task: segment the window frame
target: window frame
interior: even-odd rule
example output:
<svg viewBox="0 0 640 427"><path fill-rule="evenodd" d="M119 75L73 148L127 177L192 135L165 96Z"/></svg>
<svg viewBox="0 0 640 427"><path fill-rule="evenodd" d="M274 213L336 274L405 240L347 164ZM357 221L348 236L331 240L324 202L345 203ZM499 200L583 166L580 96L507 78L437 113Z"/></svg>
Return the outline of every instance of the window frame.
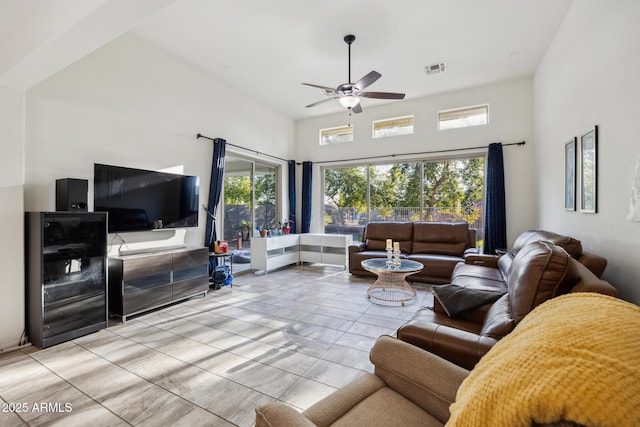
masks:
<svg viewBox="0 0 640 427"><path fill-rule="evenodd" d="M396 117L377 120L372 121L372 139L380 139L390 137L407 135L411 135L415 133L415 115L412 114L410 115ZM391 129L395 127L400 129L405 128L409 128L409 126L399 126L393 123L398 122L406 121L404 120L410 120L410 125L411 131L409 132L399 133L387 135L376 135L376 132L382 129ZM380 127L380 129L376 129L376 124L380 123L390 123L390 126Z"/></svg>
<svg viewBox="0 0 640 427"><path fill-rule="evenodd" d="M353 142L354 140L354 125L350 124L346 125L328 128L320 129L319 132L319 145L322 146L332 145L344 143ZM323 142L325 137L331 136L333 135L337 136L344 135L351 135L350 139L343 141L338 140L334 142ZM349 130L349 132L344 132L340 133L341 129L343 131Z"/></svg>
<svg viewBox="0 0 640 427"><path fill-rule="evenodd" d="M490 106L487 102L486 104L481 104L438 111L436 117L438 131L442 131L487 125L490 123ZM463 124L459 126L443 127L442 124L448 121L458 120L468 118L474 114L470 114L475 110L481 110L485 110L485 115L486 119L484 123L470 124ZM440 118L444 115L455 115L460 112L459 117L452 118L447 120ZM465 116L464 113L468 113Z"/></svg>

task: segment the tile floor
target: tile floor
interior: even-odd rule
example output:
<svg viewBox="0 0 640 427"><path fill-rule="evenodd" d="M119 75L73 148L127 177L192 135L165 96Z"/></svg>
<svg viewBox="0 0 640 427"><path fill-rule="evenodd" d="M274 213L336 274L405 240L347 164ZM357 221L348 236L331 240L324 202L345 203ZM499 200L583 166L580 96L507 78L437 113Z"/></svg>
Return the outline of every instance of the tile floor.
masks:
<svg viewBox="0 0 640 427"><path fill-rule="evenodd" d="M249 426L253 424L255 406L278 400L302 410L367 371L373 371L367 353L379 334L393 334L420 306L433 304L429 287L417 284L418 300L404 307L377 306L367 299L365 292L374 279L353 277L341 268L316 265L304 265L271 272L267 275L243 274L236 277L233 286L128 320L125 324L115 324L105 330L42 350L32 347L0 356L0 425L5 427L31 425L98 426L197 426Z"/></svg>

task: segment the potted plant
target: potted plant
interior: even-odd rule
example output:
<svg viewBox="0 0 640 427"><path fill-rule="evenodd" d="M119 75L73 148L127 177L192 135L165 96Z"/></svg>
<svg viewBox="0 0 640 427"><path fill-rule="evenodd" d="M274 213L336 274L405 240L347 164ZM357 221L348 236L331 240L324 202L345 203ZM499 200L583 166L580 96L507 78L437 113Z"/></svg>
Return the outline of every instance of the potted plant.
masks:
<svg viewBox="0 0 640 427"><path fill-rule="evenodd" d="M243 240L249 240L250 238L251 223L246 220L241 220L239 224L235 225L234 228L240 231Z"/></svg>

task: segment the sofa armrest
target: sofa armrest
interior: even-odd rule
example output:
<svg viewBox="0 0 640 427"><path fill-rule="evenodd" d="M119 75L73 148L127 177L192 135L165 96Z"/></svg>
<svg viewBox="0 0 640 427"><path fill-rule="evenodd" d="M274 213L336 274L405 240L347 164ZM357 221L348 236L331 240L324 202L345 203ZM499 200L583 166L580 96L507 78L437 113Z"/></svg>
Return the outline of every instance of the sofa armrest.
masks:
<svg viewBox="0 0 640 427"><path fill-rule="evenodd" d="M612 286L609 282L600 279L597 283L593 283L585 284L584 282L580 282L574 286L571 290L571 292L593 292L614 297L618 297L618 292L616 288Z"/></svg>
<svg viewBox="0 0 640 427"><path fill-rule="evenodd" d="M373 275L375 274L366 271L361 267L360 262L354 259L357 257L356 253L362 252L366 250L366 244L363 242L359 242L348 246L348 271L352 274L356 273L358 274Z"/></svg>
<svg viewBox="0 0 640 427"><path fill-rule="evenodd" d="M387 385L375 375L367 372L362 375L347 385L337 390L319 401L301 413L281 402L276 402L256 407L256 427L273 427L277 426L304 427L308 426L327 427L333 424L366 398Z"/></svg>
<svg viewBox="0 0 640 427"><path fill-rule="evenodd" d="M365 250L366 248L366 246L364 242L359 242L359 243L351 245L348 248L348 252L350 253L361 252Z"/></svg>
<svg viewBox="0 0 640 427"><path fill-rule="evenodd" d="M484 266L492 268L498 268L498 264L499 256L484 254L467 254L464 259L466 264Z"/></svg>
<svg viewBox="0 0 640 427"><path fill-rule="evenodd" d="M399 339L439 356L465 369L472 369L482 356L488 352L497 341L496 339L463 329L452 325L442 324L438 322L414 318L398 329L397 334ZM461 327L468 322L461 321Z"/></svg>
<svg viewBox="0 0 640 427"><path fill-rule="evenodd" d="M259 406L255 409L256 414L255 425L257 427L272 427L276 426L283 427L315 427L316 425L300 413L291 407L281 402L275 402L270 404Z"/></svg>
<svg viewBox="0 0 640 427"><path fill-rule="evenodd" d="M599 278L593 274L591 270L580 262L574 261L581 279L578 282L571 290L571 292L594 292L615 297L617 297L618 293L616 288L608 282Z"/></svg>
<svg viewBox="0 0 640 427"><path fill-rule="evenodd" d="M444 423L449 419L449 405L455 401L457 390L462 382L467 376L469 371L431 353L392 337L383 335L377 340L370 353L370 359L375 367L375 374L379 377L392 389L419 406Z"/></svg>
<svg viewBox="0 0 640 427"><path fill-rule="evenodd" d="M463 257L467 257L466 256L478 254L478 248L474 247L470 247L465 250L463 254Z"/></svg>
<svg viewBox="0 0 640 427"><path fill-rule="evenodd" d="M477 253L477 230L472 228L468 228L468 240L467 245L469 249L475 249Z"/></svg>
<svg viewBox="0 0 640 427"><path fill-rule="evenodd" d="M591 271L596 277L601 278L606 268L607 264L607 259L598 255L589 253L583 251L577 260Z"/></svg>
<svg viewBox="0 0 640 427"><path fill-rule="evenodd" d="M385 383L380 378L373 374L367 372L362 375L347 385L337 390L313 405L301 413L311 422L318 427L327 427L332 425L357 405L364 400L377 391L385 387Z"/></svg>

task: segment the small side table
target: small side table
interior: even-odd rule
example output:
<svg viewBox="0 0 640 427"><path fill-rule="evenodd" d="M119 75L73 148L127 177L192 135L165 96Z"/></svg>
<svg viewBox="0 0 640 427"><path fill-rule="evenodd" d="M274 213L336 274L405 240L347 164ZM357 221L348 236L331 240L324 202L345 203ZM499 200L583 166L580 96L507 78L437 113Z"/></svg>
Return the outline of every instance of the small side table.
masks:
<svg viewBox="0 0 640 427"><path fill-rule="evenodd" d="M225 266L227 262L227 257L229 260L229 266L230 264L229 273L233 275L233 256L232 258L233 253L232 252L220 253L213 252L209 252L209 259L215 258L216 260L216 266L217 264L217 259L222 258L222 262ZM219 283L215 282L211 277L213 273L211 270L210 275L210 282L214 283L219 286ZM231 285L229 286L232 286L232 282Z"/></svg>
<svg viewBox="0 0 640 427"><path fill-rule="evenodd" d="M380 258L378 259L369 259L361 262L362 267L366 270L375 273L378 277L367 291L368 297L372 302L385 303L400 303L403 307L406 301L413 301L416 297L416 291L405 279L406 276L420 271L425 267L421 263L409 260L400 260L400 266L386 266L387 258Z"/></svg>

